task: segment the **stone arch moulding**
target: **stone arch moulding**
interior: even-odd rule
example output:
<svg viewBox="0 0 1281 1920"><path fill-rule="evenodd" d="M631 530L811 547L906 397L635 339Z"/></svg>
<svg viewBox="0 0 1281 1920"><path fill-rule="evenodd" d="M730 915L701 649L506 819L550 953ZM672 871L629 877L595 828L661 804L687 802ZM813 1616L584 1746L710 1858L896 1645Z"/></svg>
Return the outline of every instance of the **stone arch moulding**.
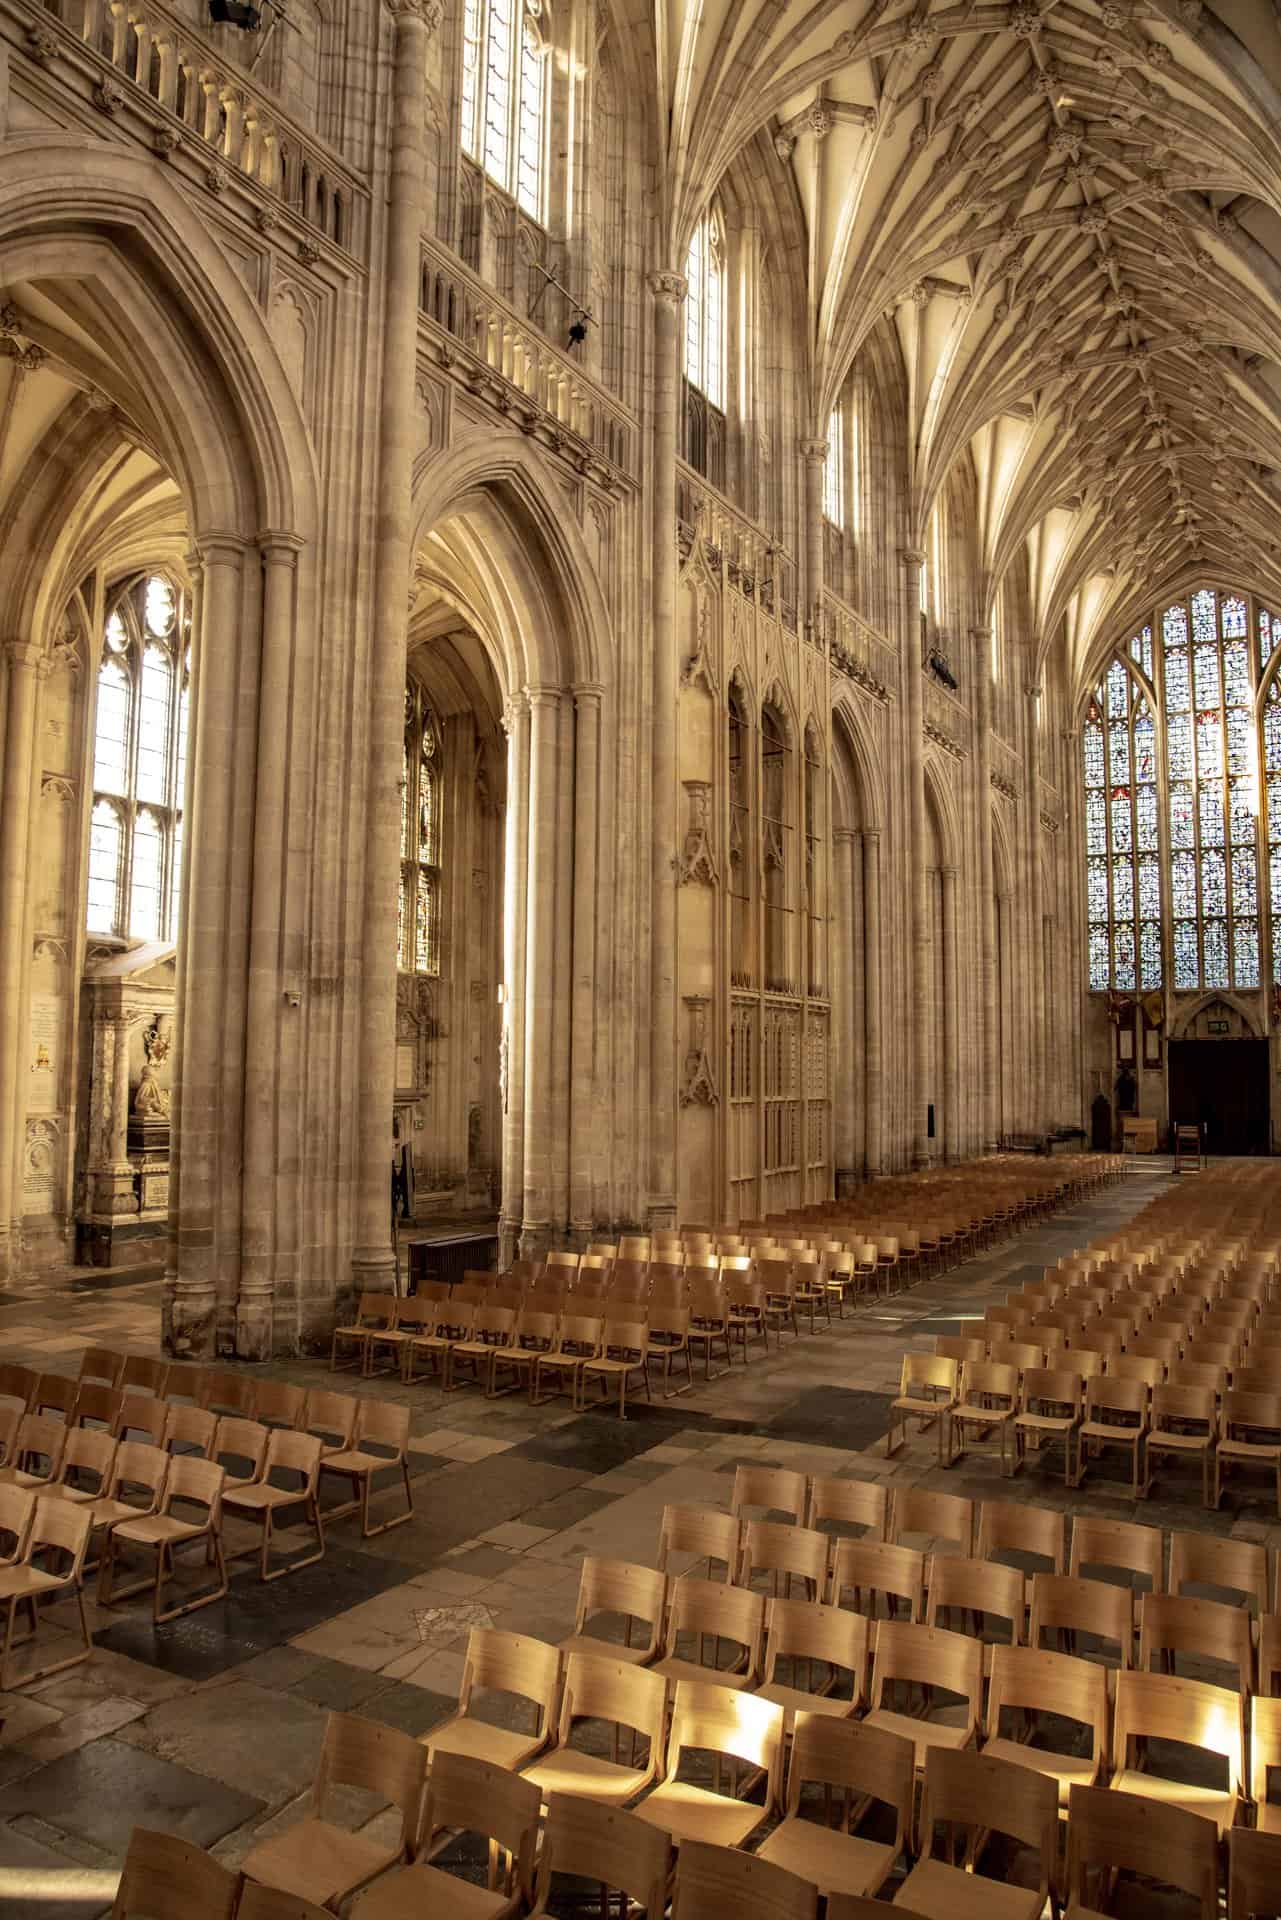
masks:
<svg viewBox="0 0 1281 1920"><path fill-rule="evenodd" d="M1210 989L1196 996L1186 1007L1180 1006L1170 1023L1168 1037L1169 1041L1179 1041L1190 1035L1199 1016L1212 1006L1223 1005L1240 1019L1246 1031L1246 1037L1255 1039L1268 1037L1266 1028L1261 1028L1258 1014L1257 995L1250 993L1238 993L1228 989Z"/></svg>
<svg viewBox="0 0 1281 1920"><path fill-rule="evenodd" d="M315 457L298 401L258 306L210 230L153 159L119 147L57 135L20 139L0 151L0 286L28 279L88 284L98 305L105 356L93 373L126 414L138 415L140 392L128 379L129 364L145 365L149 420L189 504L193 534L233 531L250 538L262 528L285 529L305 543L313 541L319 517Z"/></svg>
<svg viewBox="0 0 1281 1920"><path fill-rule="evenodd" d="M1004 823L998 810L994 805L991 810L993 866L993 889L998 898L1007 898L1011 891L1011 876L1014 870L1013 855Z"/></svg>
<svg viewBox="0 0 1281 1920"><path fill-rule="evenodd" d="M521 686L596 684L608 690L613 653L613 620L582 532L572 518L555 510L555 474L526 438L515 436L465 444L416 464L411 551L417 552L435 526L477 509L496 525L500 540L498 556L487 568L494 604L510 614L510 629L503 637L507 657L502 664L508 695ZM549 562L560 607L547 608L545 584L532 564L531 545ZM509 569L526 591L524 609L516 606ZM542 601L540 618L526 617ZM558 629L566 635L563 645L555 639Z"/></svg>
<svg viewBox="0 0 1281 1920"><path fill-rule="evenodd" d="M924 771L927 809L932 813L938 837L939 863L942 868L958 868L961 864L959 854L960 836L953 795L945 780L940 777L941 769L932 757L927 757Z"/></svg>
<svg viewBox="0 0 1281 1920"><path fill-rule="evenodd" d="M857 827L870 832L880 831L884 816L882 795L876 756L870 746L854 702L848 695L839 694L833 704L833 761L834 783L839 802L833 824L838 827Z"/></svg>

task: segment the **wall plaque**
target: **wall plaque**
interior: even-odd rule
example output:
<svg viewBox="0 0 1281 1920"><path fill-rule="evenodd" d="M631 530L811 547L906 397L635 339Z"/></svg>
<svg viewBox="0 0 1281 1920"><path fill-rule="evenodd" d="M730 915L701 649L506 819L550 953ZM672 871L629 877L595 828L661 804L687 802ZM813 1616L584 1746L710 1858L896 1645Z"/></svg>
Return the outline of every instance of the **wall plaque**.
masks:
<svg viewBox="0 0 1281 1920"><path fill-rule="evenodd" d="M26 1105L28 1113L43 1114L55 1112L59 1106L59 1084L61 1080L64 1009L61 997L55 994L37 993L32 995L29 1028L29 1081Z"/></svg>

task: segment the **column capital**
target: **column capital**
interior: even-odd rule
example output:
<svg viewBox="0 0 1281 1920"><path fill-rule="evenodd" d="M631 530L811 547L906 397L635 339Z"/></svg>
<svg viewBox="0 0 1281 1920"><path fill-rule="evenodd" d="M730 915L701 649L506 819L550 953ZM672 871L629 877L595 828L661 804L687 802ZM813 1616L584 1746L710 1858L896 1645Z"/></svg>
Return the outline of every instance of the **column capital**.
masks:
<svg viewBox="0 0 1281 1920"><path fill-rule="evenodd" d="M562 690L555 687L526 685L522 690L531 712L538 708L555 708L561 703Z"/></svg>
<svg viewBox="0 0 1281 1920"><path fill-rule="evenodd" d="M1029 700L1039 700L1042 696L1044 690L1042 682L1027 682L1022 690Z"/></svg>
<svg viewBox="0 0 1281 1920"><path fill-rule="evenodd" d="M864 846L876 847L879 843L881 838L881 831L879 827L865 827L861 830Z"/></svg>
<svg viewBox="0 0 1281 1920"><path fill-rule="evenodd" d="M649 274L649 287L656 300L664 306L677 307L685 298L688 291L688 282L684 275L673 271L659 270Z"/></svg>
<svg viewBox="0 0 1281 1920"><path fill-rule="evenodd" d="M803 438L798 443L800 454L807 464L818 466L825 464L830 450L829 443L825 438Z"/></svg>
<svg viewBox="0 0 1281 1920"><path fill-rule="evenodd" d="M0 654L9 660L13 668L25 668L38 671L46 660L45 649L34 639L24 636L10 636L0 642Z"/></svg>
<svg viewBox="0 0 1281 1920"><path fill-rule="evenodd" d="M252 543L249 538L235 531L215 531L201 532L193 544L193 552L200 566L239 564Z"/></svg>
<svg viewBox="0 0 1281 1920"><path fill-rule="evenodd" d="M974 640L987 640L991 638L993 630L991 623L979 625L973 625L968 630L970 638Z"/></svg>
<svg viewBox="0 0 1281 1920"><path fill-rule="evenodd" d="M603 697L604 689L603 683L591 681L574 684L572 691L576 705L580 707L593 704L599 706Z"/></svg>
<svg viewBox="0 0 1281 1920"><path fill-rule="evenodd" d="M901 565L908 570L920 570L926 565L927 556L924 551L912 548L900 548L898 552L898 558Z"/></svg>
<svg viewBox="0 0 1281 1920"><path fill-rule="evenodd" d="M254 541L258 547L264 564L281 565L292 567L296 564L296 557L306 544L303 538L295 533L282 530L266 529L258 532Z"/></svg>
<svg viewBox="0 0 1281 1920"><path fill-rule="evenodd" d="M429 32L433 32L439 27L443 14L442 0L384 0L398 26L403 23L407 25L420 24Z"/></svg>
<svg viewBox="0 0 1281 1920"><path fill-rule="evenodd" d="M833 829L832 837L835 844L842 845L852 845L859 837L859 829L839 827Z"/></svg>
<svg viewBox="0 0 1281 1920"><path fill-rule="evenodd" d="M939 871L943 879L948 882L954 883L957 877L958 869L954 863L940 867Z"/></svg>
<svg viewBox="0 0 1281 1920"><path fill-rule="evenodd" d="M510 738L517 724L524 713L528 711L528 704L526 690L520 687L510 693L503 707L500 723L505 734Z"/></svg>

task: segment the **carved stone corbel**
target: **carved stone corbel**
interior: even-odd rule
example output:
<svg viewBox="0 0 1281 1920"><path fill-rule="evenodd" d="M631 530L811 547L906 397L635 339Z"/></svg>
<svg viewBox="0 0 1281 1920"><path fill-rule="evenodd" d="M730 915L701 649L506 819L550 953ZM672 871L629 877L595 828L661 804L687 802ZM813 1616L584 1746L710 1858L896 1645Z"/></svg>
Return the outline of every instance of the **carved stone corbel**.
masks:
<svg viewBox="0 0 1281 1920"><path fill-rule="evenodd" d="M682 1083L679 1099L681 1108L696 1104L715 1106L719 1104L719 1093L706 1047L707 1027L707 1013L711 997L704 995L687 995L682 997L690 1015L689 1046L684 1058Z"/></svg>
<svg viewBox="0 0 1281 1920"><path fill-rule="evenodd" d="M719 874L710 843L710 782L697 780L686 780L682 783L689 798L689 817L679 864L678 885L697 883L714 887L719 883Z"/></svg>

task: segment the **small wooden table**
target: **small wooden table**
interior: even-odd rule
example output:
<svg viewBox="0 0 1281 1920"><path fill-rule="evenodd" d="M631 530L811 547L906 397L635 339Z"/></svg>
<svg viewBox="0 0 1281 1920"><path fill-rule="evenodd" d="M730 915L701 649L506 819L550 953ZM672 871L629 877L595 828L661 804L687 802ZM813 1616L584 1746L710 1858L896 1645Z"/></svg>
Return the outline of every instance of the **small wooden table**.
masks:
<svg viewBox="0 0 1281 1920"><path fill-rule="evenodd" d="M471 1270L493 1270L498 1254L498 1237L496 1228L453 1233L428 1240L413 1240L407 1245L409 1292L414 1294L429 1281L442 1281L452 1285L461 1281L465 1272Z"/></svg>

